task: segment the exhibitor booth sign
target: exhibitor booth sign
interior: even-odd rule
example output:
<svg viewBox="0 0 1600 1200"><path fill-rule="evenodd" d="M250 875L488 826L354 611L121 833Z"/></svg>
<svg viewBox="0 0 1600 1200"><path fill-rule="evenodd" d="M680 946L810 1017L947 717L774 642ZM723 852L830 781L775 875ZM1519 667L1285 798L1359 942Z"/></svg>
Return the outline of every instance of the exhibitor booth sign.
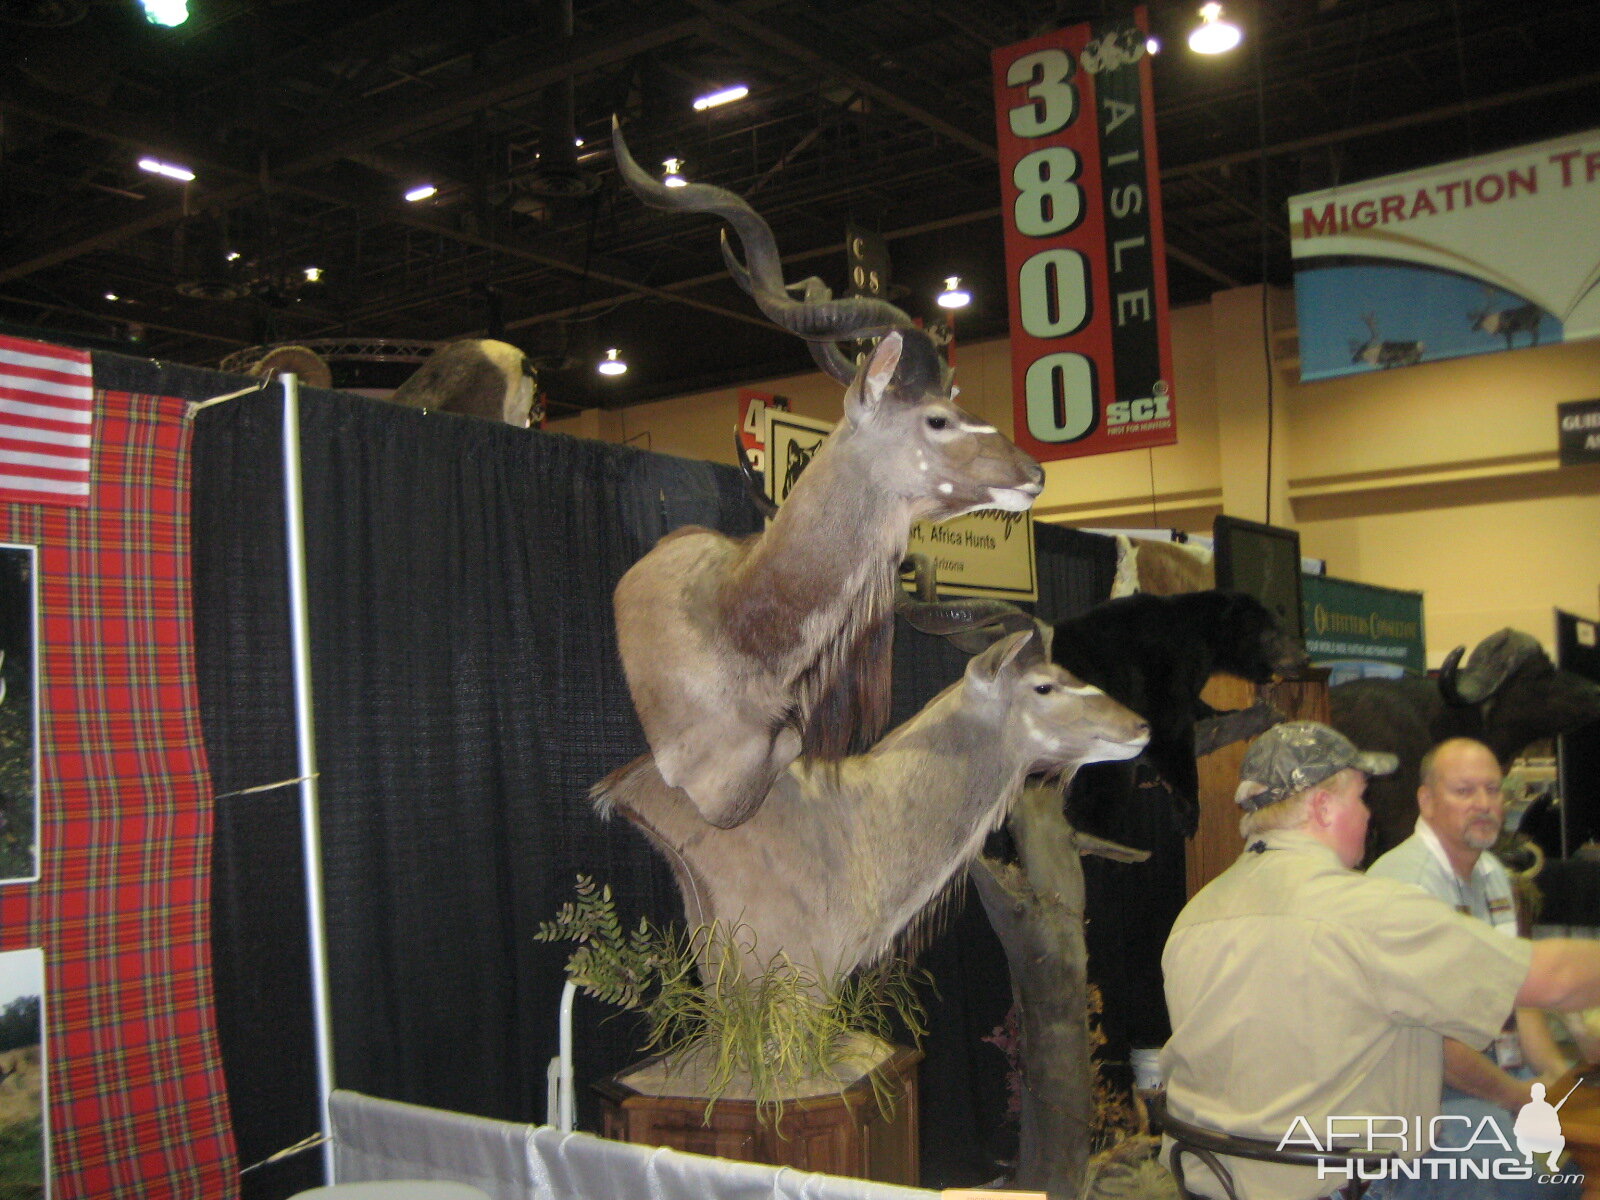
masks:
<svg viewBox="0 0 1600 1200"><path fill-rule="evenodd" d="M911 527L907 553L926 554L935 564L940 595L984 596L1015 601L1037 601L1037 582L1033 525L1028 513L985 509L943 522L919 522ZM765 476L767 496L781 505L833 425L767 407L765 445L772 468Z"/></svg>
<svg viewBox="0 0 1600 1200"><path fill-rule="evenodd" d="M1560 403L1558 407L1558 430L1561 466L1572 466L1600 462L1600 399Z"/></svg>
<svg viewBox="0 0 1600 1200"><path fill-rule="evenodd" d="M1378 586L1330 577L1302 575L1302 611L1305 645L1312 664L1331 668L1330 686L1355 678L1378 676L1424 675L1427 669L1422 593Z"/></svg>
<svg viewBox="0 0 1600 1200"><path fill-rule="evenodd" d="M1010 309L1015 443L1041 461L1174 443L1177 439L1169 337L1167 283L1145 14L1141 7L1132 16L1073 26L998 50L993 55L998 145Z"/></svg>
<svg viewBox="0 0 1600 1200"><path fill-rule="evenodd" d="M1447 358L1593 337L1600 333L1600 151L1600 129L1493 154L1290 198L1289 207L1302 380L1320 379Z"/></svg>

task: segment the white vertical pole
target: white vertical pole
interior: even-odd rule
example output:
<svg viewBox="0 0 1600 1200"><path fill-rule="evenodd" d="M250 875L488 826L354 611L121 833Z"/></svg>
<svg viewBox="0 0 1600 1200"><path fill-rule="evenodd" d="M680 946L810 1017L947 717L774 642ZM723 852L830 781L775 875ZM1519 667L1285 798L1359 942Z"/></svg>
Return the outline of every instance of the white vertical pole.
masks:
<svg viewBox="0 0 1600 1200"><path fill-rule="evenodd" d="M300 802L320 1123L323 1137L331 1139L330 1098L335 1082L327 967L320 820L316 772L301 469L298 377L291 372L278 375L284 390L283 427L283 463L293 671ZM325 1182L335 1183L333 1146L330 1139L322 1144Z"/></svg>
<svg viewBox="0 0 1600 1200"><path fill-rule="evenodd" d="M558 1076L558 1117L554 1123L564 1132L572 1132L575 1127L575 1108L572 1018L576 987L570 979L564 982L559 1009L559 1021L558 1038L560 1068Z"/></svg>

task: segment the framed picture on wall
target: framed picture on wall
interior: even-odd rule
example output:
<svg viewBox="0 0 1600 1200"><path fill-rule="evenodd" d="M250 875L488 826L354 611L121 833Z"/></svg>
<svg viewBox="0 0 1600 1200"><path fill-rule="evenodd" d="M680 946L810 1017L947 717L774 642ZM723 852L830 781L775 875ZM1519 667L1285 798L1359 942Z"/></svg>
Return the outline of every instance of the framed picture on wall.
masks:
<svg viewBox="0 0 1600 1200"><path fill-rule="evenodd" d="M47 1068L45 1049L44 956L40 948L0 952L0 1195L18 1200L46 1200L50 1197Z"/></svg>
<svg viewBox="0 0 1600 1200"><path fill-rule="evenodd" d="M36 547L0 543L0 884L35 881L39 878L38 815L39 767L37 573Z"/></svg>

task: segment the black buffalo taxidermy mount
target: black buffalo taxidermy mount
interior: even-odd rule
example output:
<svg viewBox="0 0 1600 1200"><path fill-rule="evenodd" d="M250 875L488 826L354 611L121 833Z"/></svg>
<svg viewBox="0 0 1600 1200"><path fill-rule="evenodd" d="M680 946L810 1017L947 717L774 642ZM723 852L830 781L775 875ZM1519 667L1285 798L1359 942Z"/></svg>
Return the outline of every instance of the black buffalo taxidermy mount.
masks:
<svg viewBox="0 0 1600 1200"><path fill-rule="evenodd" d="M1457 647L1444 661L1437 679L1360 679L1330 688L1330 723L1364 749L1394 753L1400 760L1395 774L1370 780L1365 797L1373 815L1369 833L1369 861L1411 835L1416 819L1420 761L1429 748L1450 737L1471 737L1486 743L1504 768L1533 742L1576 730L1600 718L1600 684L1556 667L1533 635L1507 628L1488 636L1475 647L1465 666L1459 665L1465 647Z"/></svg>

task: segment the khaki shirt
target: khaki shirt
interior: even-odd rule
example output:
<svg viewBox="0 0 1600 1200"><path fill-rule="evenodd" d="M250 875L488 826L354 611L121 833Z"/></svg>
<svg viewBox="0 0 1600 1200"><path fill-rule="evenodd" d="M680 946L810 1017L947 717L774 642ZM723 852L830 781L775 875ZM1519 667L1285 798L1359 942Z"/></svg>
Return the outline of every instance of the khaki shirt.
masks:
<svg viewBox="0 0 1600 1200"><path fill-rule="evenodd" d="M1301 831L1280 831L1258 836L1236 862L1192 899L1176 920L1161 960L1173 1033L1160 1057L1174 1117L1228 1133L1278 1141L1300 1116L1322 1140L1328 1116L1400 1116L1427 1121L1438 1113L1444 1036L1483 1048L1502 1027L1531 963L1531 943L1504 936L1407 884L1363 876L1344 867L1331 850ZM1228 1159L1241 1200L1300 1200L1330 1194L1346 1181L1337 1173L1319 1181L1316 1169ZM1219 1196L1225 1194L1191 1155L1183 1162L1192 1190Z"/></svg>

